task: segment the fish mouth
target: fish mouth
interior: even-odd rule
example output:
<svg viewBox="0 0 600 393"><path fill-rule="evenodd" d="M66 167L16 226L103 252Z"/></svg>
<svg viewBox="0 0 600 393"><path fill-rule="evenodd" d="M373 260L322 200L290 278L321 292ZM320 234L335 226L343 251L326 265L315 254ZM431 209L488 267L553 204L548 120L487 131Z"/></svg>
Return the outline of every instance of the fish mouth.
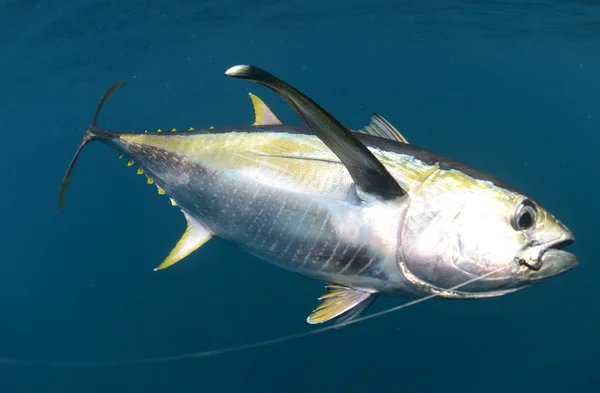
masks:
<svg viewBox="0 0 600 393"><path fill-rule="evenodd" d="M548 245L542 252L534 265L521 261L521 264L523 264L530 268L530 279L535 280L545 279L551 277L561 274L578 266L579 260L575 254L563 250L574 243L575 243L575 238L571 235L563 237Z"/></svg>

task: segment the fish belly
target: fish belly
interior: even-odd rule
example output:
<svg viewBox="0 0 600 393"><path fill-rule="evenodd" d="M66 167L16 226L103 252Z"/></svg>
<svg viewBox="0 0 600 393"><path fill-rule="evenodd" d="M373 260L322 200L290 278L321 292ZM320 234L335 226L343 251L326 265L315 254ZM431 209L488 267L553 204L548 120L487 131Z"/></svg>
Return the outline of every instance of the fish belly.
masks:
<svg viewBox="0 0 600 393"><path fill-rule="evenodd" d="M258 257L281 267L313 278L355 286L380 287L388 283L389 275L383 263L387 255L375 246L369 230L361 226L361 208L347 201L315 195L293 192L274 186L252 181L245 175L213 175L213 180L203 179L204 184L197 184L197 201L193 203L183 203L184 208L193 216L206 225L216 235L237 245L244 250Z"/></svg>

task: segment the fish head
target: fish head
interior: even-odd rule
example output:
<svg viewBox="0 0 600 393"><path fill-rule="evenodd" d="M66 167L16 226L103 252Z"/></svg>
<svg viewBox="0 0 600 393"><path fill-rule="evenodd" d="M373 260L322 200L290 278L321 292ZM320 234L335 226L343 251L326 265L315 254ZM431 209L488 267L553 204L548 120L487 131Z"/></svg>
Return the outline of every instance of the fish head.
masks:
<svg viewBox="0 0 600 393"><path fill-rule="evenodd" d="M414 283L436 289L446 289L493 272L497 272L460 288L460 292L466 292L480 296L493 296L525 287L529 285L563 273L577 266L579 262L576 256L561 249L575 242L574 234L555 217L534 200L499 182L478 179L457 170L439 170L427 178L411 198L400 236L397 260L406 277Z"/></svg>

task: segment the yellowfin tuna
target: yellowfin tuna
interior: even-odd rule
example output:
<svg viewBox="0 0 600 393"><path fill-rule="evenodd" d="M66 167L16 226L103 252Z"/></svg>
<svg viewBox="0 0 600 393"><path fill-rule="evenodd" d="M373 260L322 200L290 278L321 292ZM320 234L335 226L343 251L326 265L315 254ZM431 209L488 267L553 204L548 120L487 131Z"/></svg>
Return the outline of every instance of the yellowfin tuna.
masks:
<svg viewBox="0 0 600 393"><path fill-rule="evenodd" d="M184 235L156 270L174 265L214 237L219 237L238 245L249 253L283 268L327 283L327 289L306 321L312 324L335 320L339 323L357 318L381 295L459 299L488 297L502 295L565 272L578 265L578 258L561 249L574 242L573 234L535 200L492 176L451 159L413 145L389 122L375 113L367 126L351 131L311 99L280 79L256 67L243 65L227 70L226 75L259 83L276 92L304 122L304 126L285 125L255 94L250 97L256 111L253 125L222 128L151 133L119 133L99 129L96 119L104 103L124 83L119 83L108 90L103 97L64 178L59 199L60 209L73 167L83 147L92 140L100 140L128 157L130 166L135 163L144 175L183 212L187 225Z"/></svg>

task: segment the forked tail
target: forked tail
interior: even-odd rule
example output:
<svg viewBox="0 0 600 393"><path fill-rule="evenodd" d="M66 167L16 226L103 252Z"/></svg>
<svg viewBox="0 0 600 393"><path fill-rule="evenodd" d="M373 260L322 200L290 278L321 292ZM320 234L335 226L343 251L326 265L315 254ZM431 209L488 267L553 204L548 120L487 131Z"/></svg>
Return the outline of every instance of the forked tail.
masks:
<svg viewBox="0 0 600 393"><path fill-rule="evenodd" d="M82 150L90 141L101 138L102 136L106 136L106 132L98 128L97 123L97 118L103 106L110 96L125 84L125 82L118 82L107 90L101 98L98 104L93 118L90 124L86 129L81 143L71 161L64 176L61 186L58 202L60 211L62 212L65 194L73 168Z"/></svg>

